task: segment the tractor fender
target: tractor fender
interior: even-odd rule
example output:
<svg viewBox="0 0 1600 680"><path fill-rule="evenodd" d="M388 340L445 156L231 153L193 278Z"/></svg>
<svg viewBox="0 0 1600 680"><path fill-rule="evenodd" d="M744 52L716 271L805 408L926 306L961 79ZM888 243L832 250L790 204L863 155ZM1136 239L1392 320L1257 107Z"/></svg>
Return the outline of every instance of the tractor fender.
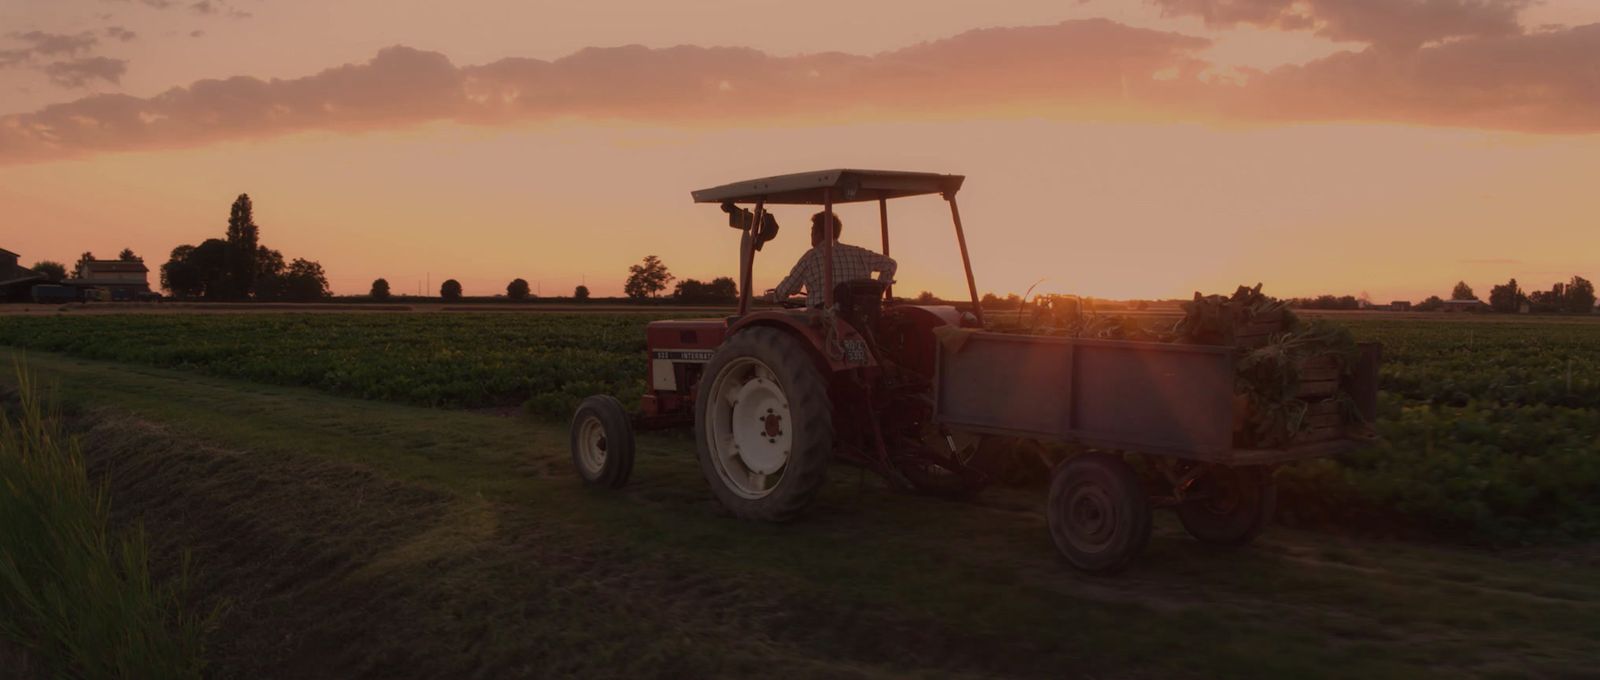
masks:
<svg viewBox="0 0 1600 680"><path fill-rule="evenodd" d="M798 313L786 311L762 311L749 314L737 320L729 328L728 333L730 337L744 329L758 326L774 328L797 336L810 351L819 368L828 373L876 367L878 362L866 348L865 340L848 323L835 319L838 341L847 348L853 344L861 349L861 353L854 362L850 356L832 356L825 349L827 337L823 324L828 322L819 313L813 312Z"/></svg>

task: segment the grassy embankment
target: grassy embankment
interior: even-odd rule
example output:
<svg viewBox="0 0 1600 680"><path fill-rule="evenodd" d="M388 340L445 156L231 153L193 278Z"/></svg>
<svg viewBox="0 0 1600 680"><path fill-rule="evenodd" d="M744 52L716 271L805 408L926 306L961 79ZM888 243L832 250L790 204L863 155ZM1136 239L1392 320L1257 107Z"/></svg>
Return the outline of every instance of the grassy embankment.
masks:
<svg viewBox="0 0 1600 680"><path fill-rule="evenodd" d="M170 570L183 546L194 550L193 606L234 603L211 640L213 666L220 677L297 677L509 675L902 677L909 676L1388 677L1582 674L1600 663L1600 591L1594 554L1579 550L1511 555L1276 530L1254 549L1213 551L1188 539L1164 516L1146 558L1117 580L1085 577L1062 567L1045 537L1037 499L1021 493L993 493L978 507L896 495L838 469L816 512L795 525L776 527L737 522L716 511L683 438L644 437L635 483L622 493L587 493L569 476L564 425L346 399L303 389L265 386L152 368L33 354L34 366L62 386L67 403L81 418L91 470L110 482L116 520L145 519L160 569Z"/></svg>
<svg viewBox="0 0 1600 680"><path fill-rule="evenodd" d="M181 601L183 578L154 579L146 536L139 526L111 527L105 492L89 478L77 441L64 433L57 413L45 406L39 387L20 369L7 381L16 391L0 401L0 677L165 678L200 678L202 637L206 620L184 612Z"/></svg>

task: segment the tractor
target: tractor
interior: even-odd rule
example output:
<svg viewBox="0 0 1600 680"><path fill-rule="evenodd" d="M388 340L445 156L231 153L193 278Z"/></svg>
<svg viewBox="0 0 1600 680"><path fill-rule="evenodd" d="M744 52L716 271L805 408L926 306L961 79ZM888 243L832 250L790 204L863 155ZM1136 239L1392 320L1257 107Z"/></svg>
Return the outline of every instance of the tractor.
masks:
<svg viewBox="0 0 1600 680"><path fill-rule="evenodd" d="M738 518L776 522L792 521L809 507L835 461L870 470L897 487L946 498L970 498L991 481L977 462L985 438L1006 437L1070 444L1084 452L1054 466L1045 514L1054 545L1071 565L1087 572L1108 573L1125 567L1149 541L1152 507L1173 507L1191 535L1207 543L1246 544L1261 531L1274 510L1273 464L1338 453L1361 443L1336 427L1306 443L1269 450L1235 447L1234 348L987 332L956 197L965 179L958 175L845 169L800 173L739 182L691 192L694 202L719 205L739 234L738 306L727 318L655 321L646 326L648 389L634 413L610 395L590 396L579 405L570 424L572 463L585 485L620 488L632 472L635 430L693 428L700 468L718 502ZM818 206L830 217L836 204L876 201L884 255L890 254L889 200L936 195L948 203L971 305L917 304L893 296L892 282L865 280L834 282L832 219L825 219L823 305L791 299L768 307L752 304L751 285L757 255L779 232L772 206ZM1376 411L1376 351L1366 351L1344 387L1364 416ZM1164 478L1157 489L1128 462L1130 456L1147 456Z"/></svg>

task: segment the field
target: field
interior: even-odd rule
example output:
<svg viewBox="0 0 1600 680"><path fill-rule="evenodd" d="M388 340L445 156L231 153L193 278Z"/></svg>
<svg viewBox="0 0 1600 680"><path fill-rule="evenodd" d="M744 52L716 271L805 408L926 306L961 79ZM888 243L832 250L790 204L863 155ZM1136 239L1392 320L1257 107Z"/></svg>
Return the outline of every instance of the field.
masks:
<svg viewBox="0 0 1600 680"><path fill-rule="evenodd" d="M1300 465L1284 471L1284 520L1301 524L1424 534L1439 538L1497 544L1592 539L1600 532L1600 431L1600 324L1562 321L1507 322L1386 320L1356 315L1339 319L1361 339L1383 342L1385 349L1379 429L1385 443L1341 460ZM518 409L555 421L564 418L584 395L607 392L635 404L645 376L643 326L654 316L634 314L452 313L444 314L322 314L54 316L7 317L0 325L0 344L97 359L173 368L268 384L308 387L338 395L430 407Z"/></svg>
<svg viewBox="0 0 1600 680"><path fill-rule="evenodd" d="M800 677L1251 677L1582 676L1600 660L1600 592L1595 581L1600 435L1600 324L1347 320L1359 337L1386 343L1381 445L1339 461L1284 469L1286 523L1244 552L1219 552L1194 543L1164 514L1146 557L1116 580L1083 577L1062 567L1045 538L1037 490L993 489L975 506L894 494L852 471L838 470L813 515L794 526L766 527L728 520L711 503L684 436L645 436L634 483L621 494L593 494L576 487L566 457L565 409L587 391L637 394L643 374L642 315L454 314L71 315L0 318L0 345L14 346L65 399L93 474L109 483L115 519L149 526L159 575L176 574L185 549L192 551L194 610L228 605L206 651L216 677L433 677L471 672L487 676Z"/></svg>

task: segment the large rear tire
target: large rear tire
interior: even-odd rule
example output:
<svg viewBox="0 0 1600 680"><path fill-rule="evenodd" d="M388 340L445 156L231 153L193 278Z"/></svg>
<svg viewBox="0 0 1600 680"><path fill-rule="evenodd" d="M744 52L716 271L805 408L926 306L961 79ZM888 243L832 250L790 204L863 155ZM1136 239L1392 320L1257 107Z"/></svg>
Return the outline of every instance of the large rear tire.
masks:
<svg viewBox="0 0 1600 680"><path fill-rule="evenodd" d="M778 522L789 521L806 509L824 483L834 438L831 404L823 375L811 358L810 349L796 337L777 329L758 327L737 332L718 349L705 369L695 407L695 430L699 463L715 497L727 509L740 518Z"/></svg>
<svg viewBox="0 0 1600 680"><path fill-rule="evenodd" d="M574 467L586 485L605 488L620 488L627 483L634 461L634 437L629 417L619 401L608 395L594 395L585 399L575 412L570 427L570 448Z"/></svg>
<svg viewBox="0 0 1600 680"><path fill-rule="evenodd" d="M1121 570L1147 547L1151 531L1151 513L1148 497L1132 467L1121 458L1103 453L1090 453L1067 460L1058 465L1053 475L1047 509L1047 518L1052 539L1060 552L1074 567L1087 572L1105 574Z"/></svg>
<svg viewBox="0 0 1600 680"><path fill-rule="evenodd" d="M1274 514L1277 496L1277 488L1270 468L1259 466L1230 467L1217 465L1198 478L1189 493L1196 497L1177 506L1177 513L1183 526L1195 538L1207 544L1235 547L1249 544L1264 530Z"/></svg>

